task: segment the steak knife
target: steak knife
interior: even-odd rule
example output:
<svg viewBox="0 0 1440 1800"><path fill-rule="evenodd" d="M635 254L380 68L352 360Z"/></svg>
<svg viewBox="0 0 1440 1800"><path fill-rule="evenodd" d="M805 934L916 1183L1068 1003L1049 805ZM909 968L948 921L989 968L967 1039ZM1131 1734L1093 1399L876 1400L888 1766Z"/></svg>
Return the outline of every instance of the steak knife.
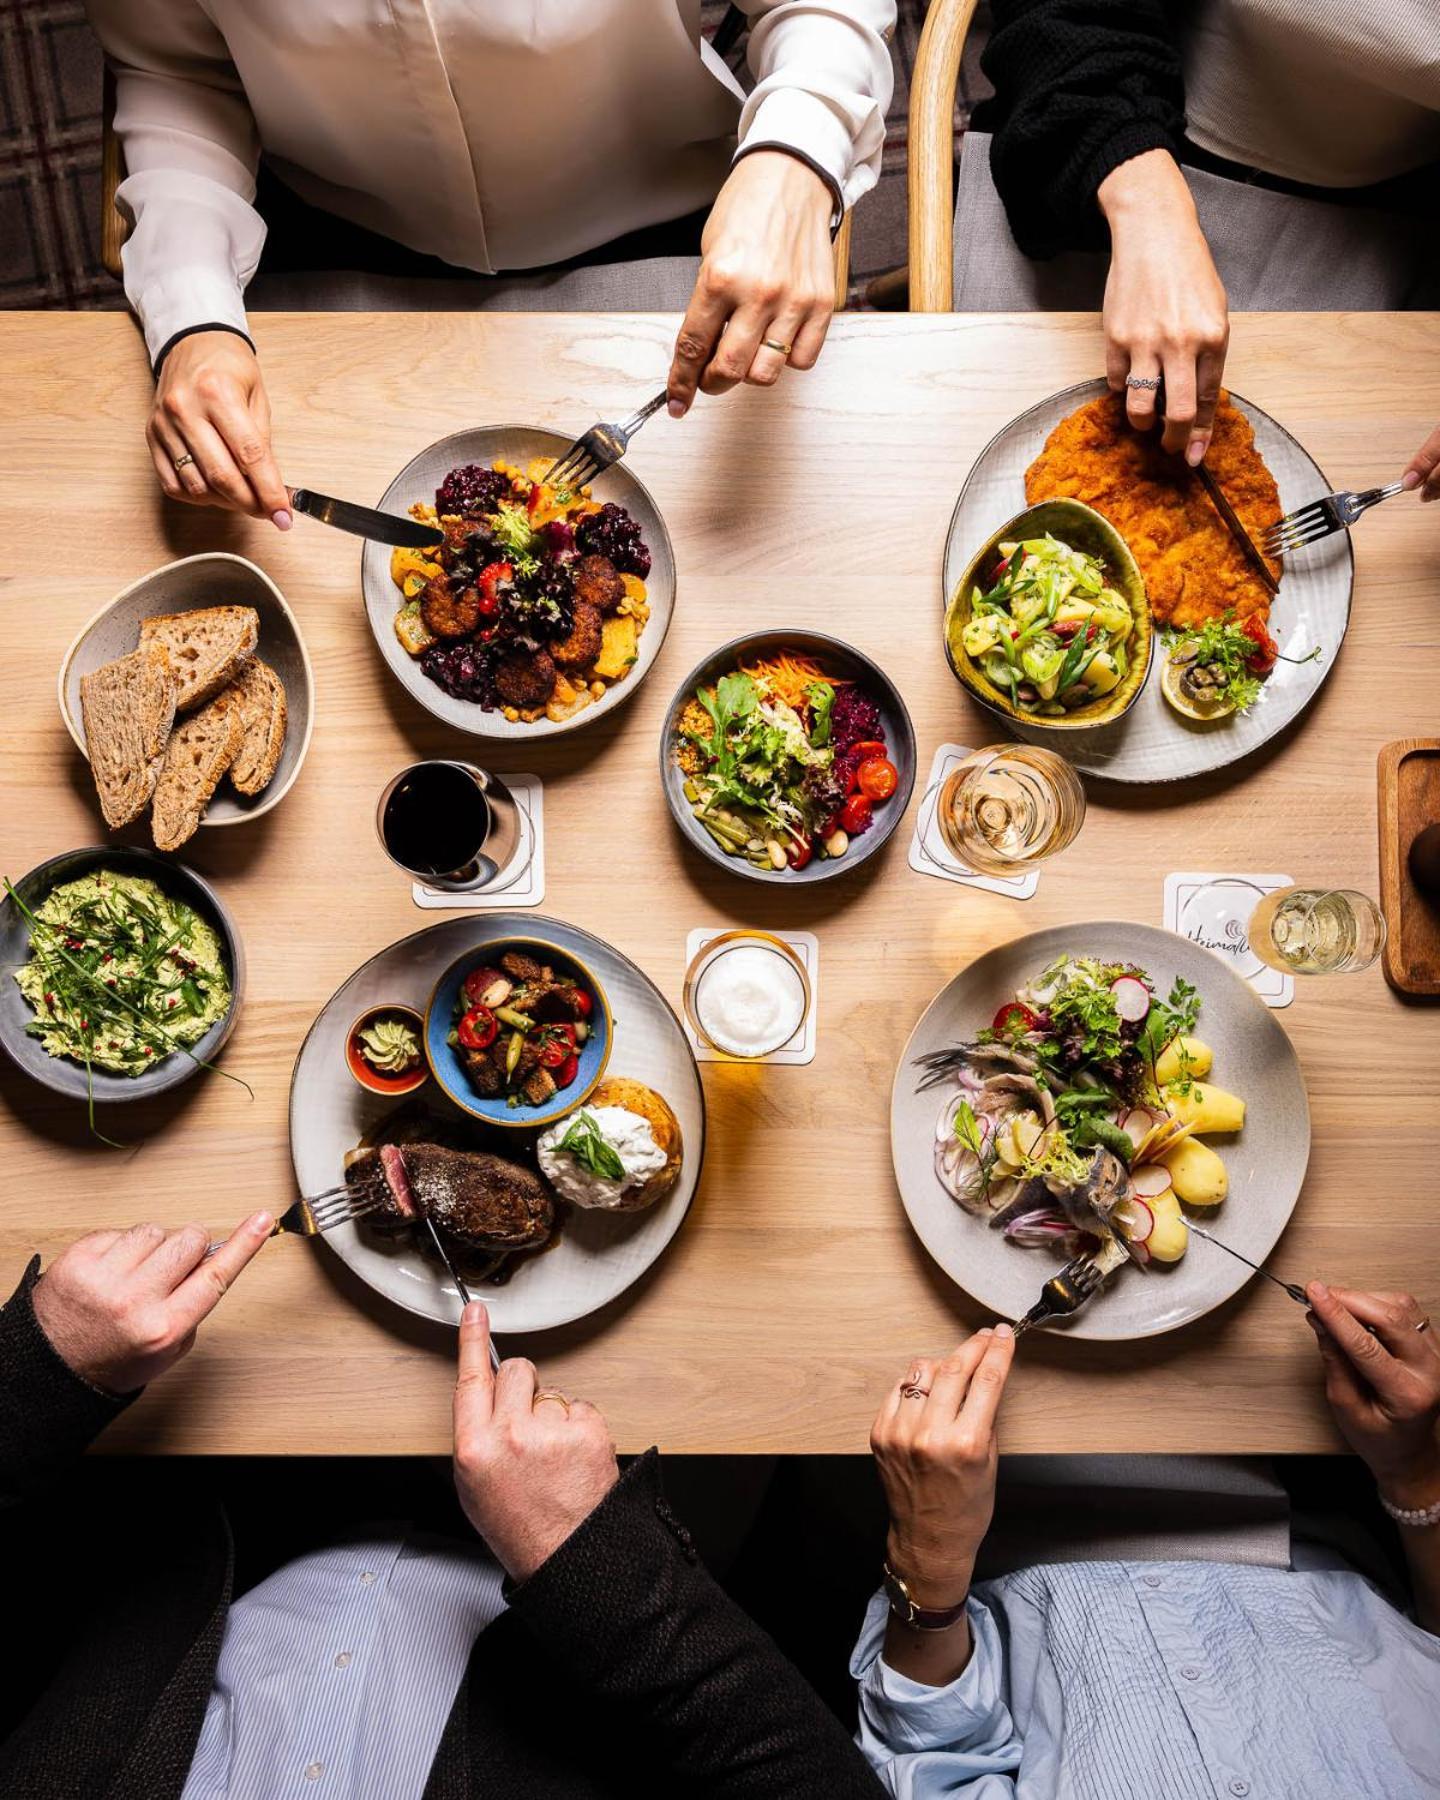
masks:
<svg viewBox="0 0 1440 1800"><path fill-rule="evenodd" d="M1268 591L1273 595L1279 593L1279 583L1236 512L1213 475L1203 462L1196 465L1194 471L1233 538L1259 576Z"/></svg>
<svg viewBox="0 0 1440 1800"><path fill-rule="evenodd" d="M462 1305L468 1305L473 1297L455 1265L433 1220L427 1212L424 1216L424 1222L433 1244L458 1292ZM490 1359L492 1370L499 1370L500 1358L492 1336L490 1342Z"/></svg>
<svg viewBox="0 0 1440 1800"><path fill-rule="evenodd" d="M413 519L337 499L302 488L288 489L293 509L320 522L357 536L393 546L414 549L437 549L444 543L443 533L436 527L423 524Z"/></svg>

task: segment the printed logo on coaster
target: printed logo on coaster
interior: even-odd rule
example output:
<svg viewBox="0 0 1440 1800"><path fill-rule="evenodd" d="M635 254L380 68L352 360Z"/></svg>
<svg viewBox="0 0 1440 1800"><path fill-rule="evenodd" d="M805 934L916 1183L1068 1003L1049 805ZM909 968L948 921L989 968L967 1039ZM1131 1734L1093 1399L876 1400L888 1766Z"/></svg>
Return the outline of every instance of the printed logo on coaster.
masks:
<svg viewBox="0 0 1440 1800"><path fill-rule="evenodd" d="M994 877L970 870L957 860L945 842L938 821L938 803L940 790L951 770L971 752L968 747L946 744L937 750L918 809L908 857L909 866L919 873L1020 899L1027 899L1037 892L1039 873L1034 870L1012 877Z"/></svg>
<svg viewBox="0 0 1440 1800"><path fill-rule="evenodd" d="M435 889L417 881L412 884L412 897L416 906L429 910L448 909L470 911L501 907L531 907L543 901L545 886L543 783L536 775L505 775L504 782L515 801L520 821L519 839L513 857L488 886L478 890L458 893Z"/></svg>
<svg viewBox="0 0 1440 1800"><path fill-rule="evenodd" d="M1228 963L1274 1009L1291 1004L1294 993L1294 977L1271 968L1256 955L1248 938L1248 921L1264 895L1293 883L1287 875L1183 872L1165 877L1163 924Z"/></svg>

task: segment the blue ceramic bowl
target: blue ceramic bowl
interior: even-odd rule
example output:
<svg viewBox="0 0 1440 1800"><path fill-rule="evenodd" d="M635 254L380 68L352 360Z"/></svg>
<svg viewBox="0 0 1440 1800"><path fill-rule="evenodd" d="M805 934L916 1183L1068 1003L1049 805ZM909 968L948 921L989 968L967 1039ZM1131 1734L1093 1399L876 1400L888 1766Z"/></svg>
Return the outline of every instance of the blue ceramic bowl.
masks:
<svg viewBox="0 0 1440 1800"><path fill-rule="evenodd" d="M543 1128L572 1111L586 1100L603 1076L611 1050L613 1023L606 993L590 969L576 957L544 938L507 937L490 940L481 939L442 974L431 994L425 1013L424 1050L432 1075L449 1099L470 1115L498 1127L530 1130ZM487 1098L481 1095L469 1079L460 1050L446 1042L456 1017L456 1003L466 976L477 967L497 964L506 951L522 951L583 985L595 999L587 1039L579 1051L579 1069L575 1080L542 1105L533 1107L522 1098L512 1107L505 1096Z"/></svg>

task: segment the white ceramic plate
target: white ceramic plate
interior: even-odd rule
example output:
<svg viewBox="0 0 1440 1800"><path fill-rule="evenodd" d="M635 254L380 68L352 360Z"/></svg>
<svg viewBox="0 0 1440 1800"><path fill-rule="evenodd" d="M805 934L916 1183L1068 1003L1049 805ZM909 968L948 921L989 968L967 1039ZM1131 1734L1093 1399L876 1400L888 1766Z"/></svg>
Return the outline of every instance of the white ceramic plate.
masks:
<svg viewBox="0 0 1440 1800"><path fill-rule="evenodd" d="M623 1215L570 1209L558 1245L522 1262L506 1285L477 1284L498 1334L553 1328L592 1312L620 1295L658 1258L680 1227L697 1185L703 1161L706 1123L704 1098L696 1063L679 1022L658 989L629 959L585 931L532 913L497 912L439 923L389 946L358 969L324 1005L301 1048L292 1077L289 1117L292 1160L300 1193L317 1194L342 1180L345 1155L399 1102L368 1093L351 1077L344 1060L345 1038L358 1015L374 1003L401 1002L423 1011L436 980L457 957L490 941L509 937L546 938L585 961L603 985L612 1007L614 1034L608 1074L641 1080L666 1098L680 1123L685 1157L680 1177L670 1194L647 1210ZM461 1306L457 1291L438 1263L403 1236L388 1241L353 1225L328 1232L323 1241L363 1282L407 1310L441 1322L458 1324ZM448 1103L432 1080L415 1097L464 1126L464 1115Z"/></svg>
<svg viewBox="0 0 1440 1800"><path fill-rule="evenodd" d="M1196 1217L1229 1245L1258 1264L1271 1252L1295 1206L1309 1161L1310 1131L1307 1097L1296 1053L1271 1011L1223 961L1178 935L1150 926L1115 921L1053 928L1023 936L987 952L956 976L936 997L911 1033L895 1078L891 1109L892 1158L901 1197L915 1232L949 1277L1001 1317L1016 1319L1038 1300L1043 1283L1061 1264L1054 1256L1008 1244L999 1231L965 1212L942 1187L932 1167L935 1126L946 1090L917 1093L919 1056L973 1038L1020 985L1065 953L1141 965L1162 997L1178 974L1197 986L1202 1002L1196 1034L1214 1050L1214 1082L1246 1099L1246 1127L1233 1137L1206 1137L1228 1167L1229 1195L1219 1208ZM1154 1335L1186 1324L1226 1301L1251 1278L1250 1271L1223 1251L1192 1235L1186 1255L1175 1266L1123 1267L1062 1332L1084 1339L1123 1340Z"/></svg>
<svg viewBox="0 0 1440 1800"><path fill-rule="evenodd" d="M423 673L419 661L403 649L394 632L394 618L404 600L390 576L391 548L367 541L362 555L362 587L368 621L386 663L415 700L438 719L473 736L526 742L582 729L616 709L639 688L660 653L673 613L676 579L673 551L666 527L648 491L622 463L603 474L592 486L596 500L622 505L635 519L653 561L645 586L651 614L639 639L637 662L626 679L610 685L604 697L565 722L506 720L502 712L451 696ZM464 464L504 461L523 469L535 457L558 458L573 441L552 431L521 425L501 425L458 432L423 449L394 479L378 503L381 510L404 515L416 502L434 503L436 488L451 470Z"/></svg>
<svg viewBox="0 0 1440 1800"><path fill-rule="evenodd" d="M1119 721L1082 733L1058 734L1004 723L1025 739L1060 750L1082 772L1125 783L1151 783L1182 779L1218 769L1249 755L1294 721L1314 697L1334 666L1348 625L1353 579L1353 557L1348 534L1341 532L1288 558L1268 622L1284 657L1305 657L1318 645L1323 653L1316 662L1278 663L1251 711L1208 723L1186 720L1165 702L1159 685L1165 652L1158 636L1150 676L1137 701ZM1035 405L1002 429L982 451L964 484L950 523L943 563L942 611L977 546L1026 505L1025 474L1055 426L1077 408L1108 390L1102 380L1072 386ZM1230 398L1254 427L1256 445L1276 481L1283 514L1330 492L1332 487L1308 452L1282 427L1252 403L1231 392Z"/></svg>
<svg viewBox="0 0 1440 1800"><path fill-rule="evenodd" d="M299 624L273 580L253 562L231 553L211 552L180 559L139 578L91 618L79 632L62 659L58 682L60 710L67 729L80 752L86 753L80 697L81 677L136 649L142 620L154 615L228 604L252 606L260 616L257 655L272 666L284 685L287 708L286 741L274 775L264 790L253 798L241 795L224 781L201 816L201 827L236 825L257 817L278 805L298 777L309 747L313 721L313 674Z"/></svg>

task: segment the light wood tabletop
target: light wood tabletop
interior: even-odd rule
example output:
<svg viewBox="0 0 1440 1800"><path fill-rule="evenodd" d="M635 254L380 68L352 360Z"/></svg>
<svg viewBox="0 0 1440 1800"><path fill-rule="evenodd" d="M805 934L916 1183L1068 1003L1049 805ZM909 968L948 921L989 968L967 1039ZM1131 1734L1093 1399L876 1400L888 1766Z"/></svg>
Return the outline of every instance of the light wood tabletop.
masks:
<svg viewBox="0 0 1440 1800"><path fill-rule="evenodd" d="M941 547L958 486L991 433L1027 405L1103 367L1098 322L1090 317L842 317L817 371L651 423L630 456L667 518L680 565L677 616L656 670L628 706L593 730L544 744L477 748L497 770L538 769L546 783L548 890L541 910L595 931L632 956L678 1004L687 931L700 924L806 928L820 936L819 1054L808 1068L703 1067L711 1124L705 1174L688 1220L650 1275L598 1316L524 1342L550 1382L600 1403L623 1450L860 1452L881 1395L915 1353L943 1350L984 1319L911 1235L891 1174L887 1119L892 1075L906 1036L933 993L985 947L1043 926L1122 916L1159 924L1167 871L1264 868L1376 892L1376 756L1384 742L1433 729L1440 683L1440 510L1399 498L1357 529L1355 612L1339 665L1298 728L1247 766L1170 789L1092 788L1086 828L1024 903L918 876L906 867L909 819L859 877L786 893L732 879L680 845L657 785L657 731L673 689L700 654L741 629L803 623L833 631L877 657L908 697L926 771L937 743L997 738L948 674L938 638ZM478 750L413 705L383 667L360 609L358 542L302 520L289 535L223 514L162 506L142 435L150 388L139 338L118 315L0 314L0 569L6 626L0 692L4 872L103 837L90 781L56 710L56 669L78 625L129 581L175 556L228 547L258 560L296 608L316 668L317 729L301 780L273 813L245 828L202 832L184 851L238 916L250 967L244 1010L224 1063L255 1092L206 1076L112 1116L131 1148L117 1152L88 1138L82 1108L0 1070L0 1291L86 1229L144 1219L222 1227L259 1203L278 1210L293 1196L285 1117L291 1063L317 1008L362 959L426 922L376 841L372 812L387 777L414 756ZM470 424L521 419L566 430L621 413L663 375L675 321L659 317L464 316L257 316L280 463L289 481L370 503L426 442ZM316 1245L285 1238L270 1245L206 1326L192 1355L106 1434L107 1448L184 1452L446 1452L454 1336L387 1307ZM1304 984L1279 1019L1300 1054L1314 1118L1310 1175L1274 1261L1285 1276L1414 1289L1440 1317L1434 1198L1440 1149L1440 1014L1391 994L1379 970ZM1301 1309L1258 1280L1201 1323L1134 1346L1027 1340L1005 1405L1006 1449L1287 1452L1334 1448ZM1359 488L1394 477L1437 419L1440 316L1273 316L1236 319L1228 379L1299 436L1337 485Z"/></svg>

